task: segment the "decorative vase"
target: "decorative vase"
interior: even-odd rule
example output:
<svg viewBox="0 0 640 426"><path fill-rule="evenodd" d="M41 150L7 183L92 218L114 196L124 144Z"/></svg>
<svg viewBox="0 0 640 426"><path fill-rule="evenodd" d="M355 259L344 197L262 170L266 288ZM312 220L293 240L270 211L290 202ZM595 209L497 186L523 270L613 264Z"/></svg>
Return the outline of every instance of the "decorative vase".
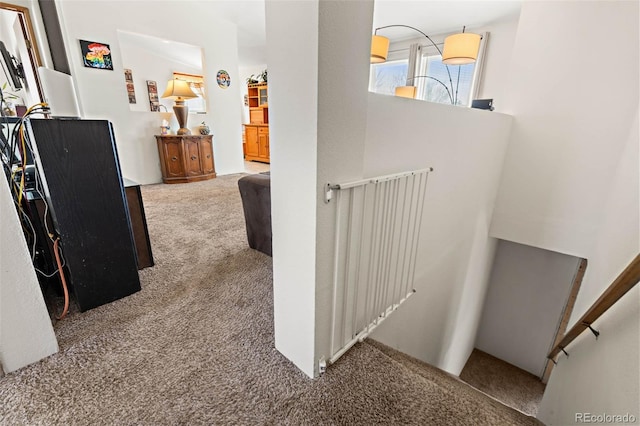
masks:
<svg viewBox="0 0 640 426"><path fill-rule="evenodd" d="M199 133L202 135L209 135L210 133L210 129L208 125L203 122L201 126L199 128Z"/></svg>

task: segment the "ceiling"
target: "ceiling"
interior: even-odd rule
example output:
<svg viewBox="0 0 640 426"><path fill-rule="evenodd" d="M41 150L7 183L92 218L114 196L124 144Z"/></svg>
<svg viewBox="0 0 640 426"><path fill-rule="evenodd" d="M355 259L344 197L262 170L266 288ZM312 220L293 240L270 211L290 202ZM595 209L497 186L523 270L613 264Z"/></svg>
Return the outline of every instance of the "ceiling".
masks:
<svg viewBox="0 0 640 426"><path fill-rule="evenodd" d="M402 24L415 27L430 35L460 31L464 25L470 28L483 26L502 20L513 18L519 15L522 0L375 0L373 28L394 24ZM266 46L264 0L243 0L239 1L217 0L220 17L235 23L238 27L239 62L241 67L266 63ZM384 34L394 40L398 40L415 37L416 33L406 29L390 29Z"/></svg>
<svg viewBox="0 0 640 426"><path fill-rule="evenodd" d="M394 24L402 24L416 27L429 35L433 35L459 31L465 26L472 28L486 25L498 21L515 17L519 14L522 0L375 0L373 28ZM239 66L243 67L266 64L265 0L216 0L211 3L217 17L236 24L238 29ZM384 35L395 41L415 37L416 33L406 29L388 29Z"/></svg>
<svg viewBox="0 0 640 426"><path fill-rule="evenodd" d="M485 26L494 22L517 17L520 12L522 0L450 0L446 1L416 0L376 0L374 8L373 28L389 25L398 24L413 26L430 35L460 32L464 26L471 28ZM389 29L384 35L396 41L405 38L415 38L416 33L408 29Z"/></svg>

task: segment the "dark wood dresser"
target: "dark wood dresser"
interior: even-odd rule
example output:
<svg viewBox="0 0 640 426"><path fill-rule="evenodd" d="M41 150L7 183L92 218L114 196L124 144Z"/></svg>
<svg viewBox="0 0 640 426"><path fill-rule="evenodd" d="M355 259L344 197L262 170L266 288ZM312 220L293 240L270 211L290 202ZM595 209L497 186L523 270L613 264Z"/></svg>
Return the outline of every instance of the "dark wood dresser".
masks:
<svg viewBox="0 0 640 426"><path fill-rule="evenodd" d="M128 207L132 233L137 256L137 260L138 270L154 266L154 262L151 247L142 197L139 184L127 178L123 178Z"/></svg>
<svg viewBox="0 0 640 426"><path fill-rule="evenodd" d="M213 149L212 135L156 135L157 144L159 153L163 182L168 184L173 183L184 183L211 179L216 177Z"/></svg>

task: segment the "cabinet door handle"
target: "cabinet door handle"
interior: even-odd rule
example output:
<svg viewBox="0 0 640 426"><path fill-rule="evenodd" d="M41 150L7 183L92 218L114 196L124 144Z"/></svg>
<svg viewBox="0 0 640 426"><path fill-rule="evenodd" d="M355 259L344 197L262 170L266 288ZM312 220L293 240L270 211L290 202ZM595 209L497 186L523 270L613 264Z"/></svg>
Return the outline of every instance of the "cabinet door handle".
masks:
<svg viewBox="0 0 640 426"><path fill-rule="evenodd" d="M207 159L211 158L211 155L209 154L208 153L206 157Z"/></svg>
<svg viewBox="0 0 640 426"><path fill-rule="evenodd" d="M197 156L191 156L191 160L196 160L197 158Z"/></svg>
<svg viewBox="0 0 640 426"><path fill-rule="evenodd" d="M177 157L175 156L174 156L170 159L173 161L177 161Z"/></svg>

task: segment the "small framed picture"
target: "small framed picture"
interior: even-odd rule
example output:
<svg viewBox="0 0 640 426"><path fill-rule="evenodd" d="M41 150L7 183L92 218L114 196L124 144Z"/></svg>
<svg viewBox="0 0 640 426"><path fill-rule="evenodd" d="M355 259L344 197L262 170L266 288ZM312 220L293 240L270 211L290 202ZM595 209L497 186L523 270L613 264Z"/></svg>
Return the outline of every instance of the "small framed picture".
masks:
<svg viewBox="0 0 640 426"><path fill-rule="evenodd" d="M147 84L148 94L150 105L150 110L153 112L159 111L159 102L157 89L157 85L156 81L147 80Z"/></svg>
<svg viewBox="0 0 640 426"><path fill-rule="evenodd" d="M85 67L109 70L113 70L113 66L110 47L107 43L103 43L83 40L79 40L83 57L83 63Z"/></svg>

